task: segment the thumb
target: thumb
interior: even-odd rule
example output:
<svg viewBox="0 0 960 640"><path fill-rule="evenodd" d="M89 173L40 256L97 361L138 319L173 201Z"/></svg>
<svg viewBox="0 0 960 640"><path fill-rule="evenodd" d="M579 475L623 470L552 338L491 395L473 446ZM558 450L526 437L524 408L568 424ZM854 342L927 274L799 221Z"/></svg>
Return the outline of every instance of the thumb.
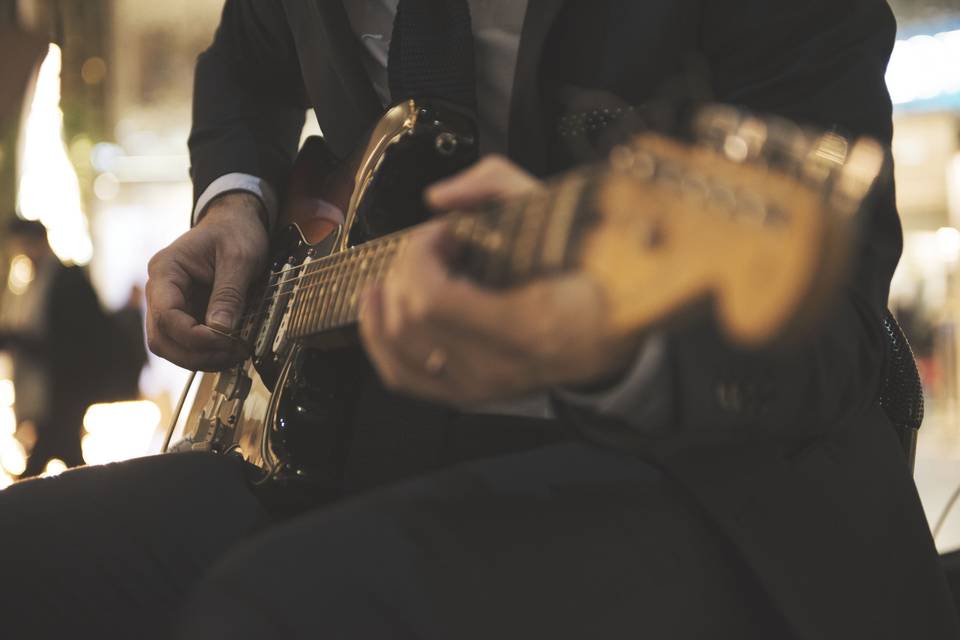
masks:
<svg viewBox="0 0 960 640"><path fill-rule="evenodd" d="M238 328L240 318L243 311L248 290L252 279L254 267L250 262L227 256L218 255L216 262L212 291L209 301L206 316L206 324L211 327L226 332L231 332Z"/></svg>

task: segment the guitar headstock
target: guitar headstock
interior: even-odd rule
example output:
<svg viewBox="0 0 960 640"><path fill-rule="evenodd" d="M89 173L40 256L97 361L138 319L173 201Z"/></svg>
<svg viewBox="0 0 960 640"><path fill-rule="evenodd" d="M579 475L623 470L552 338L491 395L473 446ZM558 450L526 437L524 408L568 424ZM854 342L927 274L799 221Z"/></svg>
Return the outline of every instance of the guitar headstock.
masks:
<svg viewBox="0 0 960 640"><path fill-rule="evenodd" d="M754 347L810 328L844 280L853 248L857 214L886 165L886 150L870 138L852 141L834 133L812 133L783 120L758 118L727 107L709 107L700 114L694 126L697 142L688 144L647 133L611 153L611 171L594 186L595 221L580 242L577 262L605 287L615 329L629 333L656 323L698 299L712 300L719 324L733 342Z"/></svg>

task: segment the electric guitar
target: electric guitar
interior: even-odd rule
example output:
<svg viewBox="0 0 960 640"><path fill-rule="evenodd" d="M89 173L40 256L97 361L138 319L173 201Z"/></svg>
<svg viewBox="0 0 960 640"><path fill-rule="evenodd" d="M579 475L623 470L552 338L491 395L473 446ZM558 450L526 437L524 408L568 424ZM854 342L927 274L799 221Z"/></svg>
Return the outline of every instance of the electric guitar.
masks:
<svg viewBox="0 0 960 640"><path fill-rule="evenodd" d="M631 335L668 322L693 309L709 309L728 339L745 347L761 347L809 332L843 281L854 241L857 213L886 164L886 151L872 139L850 140L833 133L813 133L778 119L762 119L720 106L703 109L692 126L694 142L684 142L653 133L642 134L612 151L606 164L578 169L552 181L542 195L449 215L450 230L462 247L456 268L485 287L505 288L579 269L597 281L609 301L611 330ZM383 278L414 227L427 219L421 196L424 187L469 165L477 156L474 122L450 106L409 101L389 109L359 153L342 164L315 138L306 143L297 160L271 267L252 299L237 337L249 347L250 359L226 371L195 376L185 392L164 448L168 452L202 450L237 456L248 462L259 485L322 487L330 483L331 460L349 410L361 355L354 332L362 290Z"/></svg>

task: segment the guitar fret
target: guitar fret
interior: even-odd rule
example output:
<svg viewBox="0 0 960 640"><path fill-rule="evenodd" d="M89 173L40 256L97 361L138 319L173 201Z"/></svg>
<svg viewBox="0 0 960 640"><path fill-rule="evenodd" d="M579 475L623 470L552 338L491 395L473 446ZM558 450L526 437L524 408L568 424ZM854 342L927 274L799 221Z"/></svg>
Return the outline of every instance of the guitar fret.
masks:
<svg viewBox="0 0 960 640"><path fill-rule="evenodd" d="M338 322L340 326L345 326L355 319L355 315L353 310L365 280L365 257L370 252L370 248L362 247L358 252L354 259L354 263L348 288L342 305L340 309Z"/></svg>
<svg viewBox="0 0 960 640"><path fill-rule="evenodd" d="M394 239L392 238L384 243L384 249L382 253L379 257L376 269L376 280L381 283L385 278L392 259L394 257L396 248L394 244Z"/></svg>
<svg viewBox="0 0 960 640"><path fill-rule="evenodd" d="M317 319L317 312L322 307L325 294L325 279L323 271L324 266L318 267L308 283L311 294L309 303L303 311L307 319L306 322L309 333L316 330L315 324Z"/></svg>
<svg viewBox="0 0 960 640"><path fill-rule="evenodd" d="M482 281L488 270L488 259L485 249L485 239L489 236L489 231L484 223L484 219L478 215L475 219L475 223L472 229L468 242L470 249L468 255L468 270L470 275Z"/></svg>
<svg viewBox="0 0 960 640"><path fill-rule="evenodd" d="M528 204L528 200L521 200L507 205L504 209L499 221L498 232L503 240L501 245L491 259L491 280L494 285L501 286L507 285L512 279L512 258L518 238L518 231Z"/></svg>
<svg viewBox="0 0 960 640"><path fill-rule="evenodd" d="M343 312L353 288L356 268L356 255L351 255L345 260L346 265L344 277L341 283L340 295L336 301L332 314L331 323L333 327L339 327L344 324L343 317Z"/></svg>
<svg viewBox="0 0 960 640"><path fill-rule="evenodd" d="M341 291L334 313L334 322L336 326L341 327L348 324L348 313L350 302L356 291L360 274L359 270L362 258L361 257L366 249L363 246L354 250L347 260L348 267Z"/></svg>
<svg viewBox="0 0 960 640"><path fill-rule="evenodd" d="M304 281L302 272L300 279L294 279L288 311L288 333L292 336L296 336L300 329L297 322L297 311L300 307L304 298L303 283ZM302 268L304 273L309 271L309 265L306 265Z"/></svg>
<svg viewBox="0 0 960 640"><path fill-rule="evenodd" d="M326 295L326 289L327 271L331 263L322 262L315 267L314 272L310 280L307 284L310 292L310 302L302 312L305 318L306 335L318 331L318 318L319 312L323 307Z"/></svg>
<svg viewBox="0 0 960 640"><path fill-rule="evenodd" d="M459 265L461 269L467 270L471 259L471 255L474 250L471 244L470 240L474 234L477 223L476 215L472 215L464 213L458 215L452 227L452 232L457 241L460 245L461 254L459 258Z"/></svg>
<svg viewBox="0 0 960 640"><path fill-rule="evenodd" d="M360 275L356 290L353 294L348 310L348 316L347 321L352 321L357 319L359 308L361 294L371 285L372 263L371 257L378 252L376 248L372 248L363 253L359 267L358 267Z"/></svg>
<svg viewBox="0 0 960 640"><path fill-rule="evenodd" d="M355 254L351 256L347 259L348 268L345 281L340 298L337 302L333 321L337 327L346 325L348 321L347 317L350 301L355 294L359 276L359 269L364 248L357 249Z"/></svg>
<svg viewBox="0 0 960 640"><path fill-rule="evenodd" d="M570 231L573 227L573 222L580 207L580 203L588 177L581 172L570 176L564 180L559 189L545 232L542 255L542 265L548 270L561 270L565 263Z"/></svg>
<svg viewBox="0 0 960 640"><path fill-rule="evenodd" d="M356 321L358 314L360 295L371 285L371 279L373 260L374 256L383 249L379 247L371 247L363 252L360 257L358 267L357 266L359 276L345 313L345 322Z"/></svg>
<svg viewBox="0 0 960 640"><path fill-rule="evenodd" d="M314 293L311 284L316 278L315 272L318 266L317 262L306 265L304 277L299 282L298 291L294 303L295 305L291 320L291 327L293 330L293 336L298 337L304 335L309 329L307 325L309 319L305 312L310 307Z"/></svg>
<svg viewBox="0 0 960 640"><path fill-rule="evenodd" d="M381 249L378 247L372 247L363 252L358 268L360 277L348 308L347 317L347 321L355 321L358 315L360 299L362 294L371 284L372 264L372 259Z"/></svg>
<svg viewBox="0 0 960 640"><path fill-rule="evenodd" d="M338 266L334 271L332 277L332 282L330 286L331 298L324 311L324 322L321 330L328 330L333 329L336 325L337 311L342 300L343 291L346 285L344 279L344 275L348 272L349 256L348 252L339 256Z"/></svg>
<svg viewBox="0 0 960 640"><path fill-rule="evenodd" d="M336 258L329 277L330 281L327 287L327 295L330 297L325 302L319 316L319 321L315 331L324 331L329 328L333 310L339 295L342 284L340 280L343 272L344 262L344 254L340 254Z"/></svg>
<svg viewBox="0 0 960 640"><path fill-rule="evenodd" d="M531 276L538 258L538 251L540 247L540 239L547 220L552 202L552 197L535 197L525 205L518 230L512 258L513 270L516 278L522 280Z"/></svg>
<svg viewBox="0 0 960 640"><path fill-rule="evenodd" d="M351 261L352 256L349 254L344 254L340 267L337 273L336 294L331 303L329 313L327 319L327 329L335 328L338 324L339 311L342 306L346 295L349 289L349 280Z"/></svg>
<svg viewBox="0 0 960 640"><path fill-rule="evenodd" d="M299 328L298 336L308 335L313 329L313 323L315 316L312 312L319 302L323 290L318 288L317 284L320 279L320 273L324 267L324 260L316 263L311 263L310 275L303 281L302 286L304 289L304 303L297 311L298 318L296 323Z"/></svg>

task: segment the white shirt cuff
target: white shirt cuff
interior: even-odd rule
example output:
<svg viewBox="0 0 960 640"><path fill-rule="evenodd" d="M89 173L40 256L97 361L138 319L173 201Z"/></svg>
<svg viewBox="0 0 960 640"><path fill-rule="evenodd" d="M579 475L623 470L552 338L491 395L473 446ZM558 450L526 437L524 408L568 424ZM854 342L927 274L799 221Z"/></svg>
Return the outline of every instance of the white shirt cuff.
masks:
<svg viewBox="0 0 960 640"><path fill-rule="evenodd" d="M663 367L666 357L667 343L663 336L655 335L647 339L641 347L636 358L624 377L614 387L595 393L582 393L564 389L554 392L557 398L572 405L591 410L599 414L622 419L638 430L653 431L665 428L671 421L672 403L671 379Z"/></svg>
<svg viewBox="0 0 960 640"><path fill-rule="evenodd" d="M215 198L226 193L241 191L250 193L260 199L266 210L270 229L274 228L278 215L278 201L276 193L271 185L263 179L248 174L238 173L231 173L214 180L201 195L196 204L193 215L192 221L195 225L207 207Z"/></svg>

